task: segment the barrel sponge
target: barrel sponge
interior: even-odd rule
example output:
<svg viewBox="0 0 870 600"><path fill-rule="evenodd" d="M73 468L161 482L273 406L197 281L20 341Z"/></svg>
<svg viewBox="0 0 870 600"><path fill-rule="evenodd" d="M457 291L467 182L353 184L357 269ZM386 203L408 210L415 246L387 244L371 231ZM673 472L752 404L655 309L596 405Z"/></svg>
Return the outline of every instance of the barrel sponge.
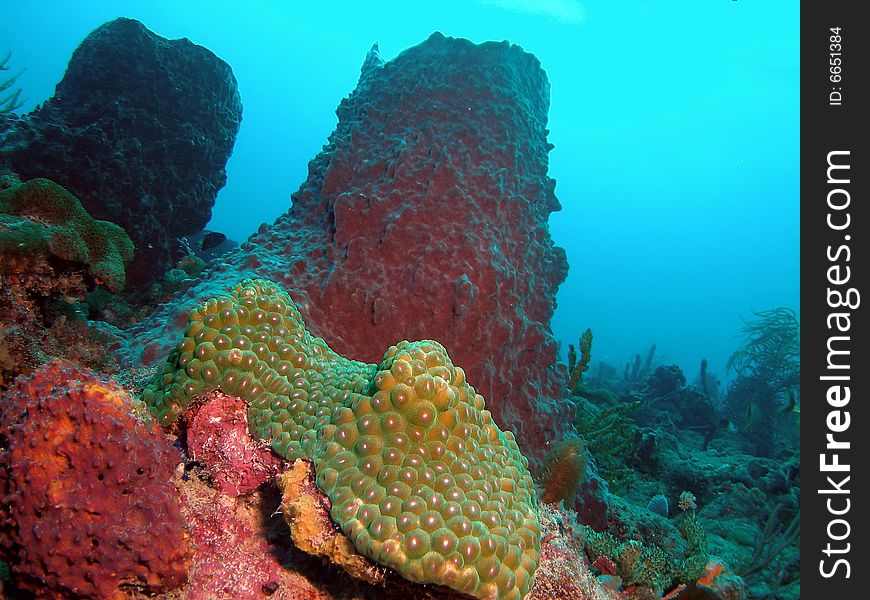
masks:
<svg viewBox="0 0 870 600"><path fill-rule="evenodd" d="M42 251L61 259L87 265L89 273L113 292L122 291L125 284L125 266L133 259L133 243L123 229L113 223L93 219L82 206L78 199L61 186L47 179L33 179L0 191L0 215L4 226L0 232L0 251Z"/></svg>
<svg viewBox="0 0 870 600"><path fill-rule="evenodd" d="M520 599L530 590L540 559L540 530L537 501L526 458L520 452L512 433L499 430L480 395L466 382L464 371L453 365L445 349L435 341L400 342L389 348L378 366L343 358L306 330L300 314L289 296L268 280L244 280L228 296L211 299L191 312L184 338L171 353L160 379L144 391L144 399L161 424L168 425L198 396L217 388L246 400L253 435L270 440L274 450L286 459L305 458L314 461L318 487L330 497L330 514L361 554L392 568L411 581L444 585L480 598Z"/></svg>

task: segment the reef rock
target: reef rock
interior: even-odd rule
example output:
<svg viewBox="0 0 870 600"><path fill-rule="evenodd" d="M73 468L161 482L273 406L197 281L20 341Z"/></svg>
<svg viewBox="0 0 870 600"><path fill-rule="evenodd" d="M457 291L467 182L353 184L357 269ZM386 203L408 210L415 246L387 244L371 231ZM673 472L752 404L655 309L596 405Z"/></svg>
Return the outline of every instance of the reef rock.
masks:
<svg viewBox="0 0 870 600"><path fill-rule="evenodd" d="M94 218L110 221L122 227L132 237L137 253L128 273L128 282L138 286L160 276L168 268L176 237L200 231L209 220L216 195L226 182L225 167L239 129L242 106L231 67L208 50L185 39L169 40L156 35L135 19L120 18L102 25L90 34L73 53L65 75L52 98L13 124L5 123L0 158L23 179L46 176L74 193Z"/></svg>
<svg viewBox="0 0 870 600"><path fill-rule="evenodd" d="M299 560L298 552L293 551L286 528L279 515L275 514L275 499L261 487L247 496L234 498L209 487L197 477L176 477L182 499L182 513L190 530L191 543L197 550L192 559L188 584L179 591L157 597L166 600L328 600L335 597L315 576L308 578L302 573L316 574L316 566Z"/></svg>
<svg viewBox="0 0 870 600"><path fill-rule="evenodd" d="M278 472L282 462L271 450L268 444L253 438L249 430L246 404L239 398L214 391L206 396L204 404L185 416L187 422L186 437L188 450L192 459L204 464L216 489L232 497L246 494L254 490Z"/></svg>
<svg viewBox="0 0 870 600"><path fill-rule="evenodd" d="M547 169L549 149L546 129L549 83L536 57L507 42L477 44L436 34L385 65L368 57L358 88L337 107L339 122L323 151L309 164L309 178L293 196L293 206L271 226L264 226L237 251L204 275L205 281L138 326L127 354L131 364L153 363L167 354L170 343L186 324L182 314L193 302L231 290L240 274L264 276L282 284L292 293L313 332L329 340L335 351L370 362L380 361L380 350L397 339L439 339L489 400L496 422L515 432L521 446L535 464L549 439L561 438L572 409L562 398L567 374L557 366L557 346L548 324L555 308L555 292L568 272L564 252L553 244L547 225L549 214L560 209Z"/></svg>

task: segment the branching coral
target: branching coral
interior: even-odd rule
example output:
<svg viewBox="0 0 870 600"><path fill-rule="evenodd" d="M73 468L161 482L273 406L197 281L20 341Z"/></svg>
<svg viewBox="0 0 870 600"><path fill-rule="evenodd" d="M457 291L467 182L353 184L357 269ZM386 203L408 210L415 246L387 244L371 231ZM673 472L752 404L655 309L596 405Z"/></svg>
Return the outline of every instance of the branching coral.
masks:
<svg viewBox="0 0 870 600"><path fill-rule="evenodd" d="M11 112L19 108L23 105L24 101L20 99L22 89L18 88L13 91L7 91L12 88L23 71L21 71L15 74L7 76L0 80L0 114ZM9 71L8 63L11 57L11 51L2 59L0 59L0 71Z"/></svg>
<svg viewBox="0 0 870 600"><path fill-rule="evenodd" d="M624 370L624 381L633 385L638 384L643 384L652 371L652 366L656 351L656 345L652 344L648 350L645 359L642 360L640 353L636 354L631 362L626 364Z"/></svg>
<svg viewBox="0 0 870 600"><path fill-rule="evenodd" d="M454 366L443 347L435 341L401 342L389 348L378 366L342 358L307 330L293 301L271 281L245 280L228 296L211 299L191 312L185 337L171 353L160 380L145 391L144 398L161 423L169 426L199 395L217 388L247 401L249 421L254 436L270 440L275 451L286 459L306 458L315 462L317 485L331 500L331 516L361 553L415 581L441 584L483 598L520 599L530 590L540 558L540 530L535 493L526 458L521 455L512 432L501 432L460 368Z"/></svg>
<svg viewBox="0 0 870 600"><path fill-rule="evenodd" d="M569 344L569 351L568 355L569 361L568 367L569 377L568 388L573 393L577 391L578 384L582 383L582 374L588 370L591 357L591 348L593 335L591 329L587 328L581 336L579 341L580 353L579 360L574 346Z"/></svg>
<svg viewBox="0 0 870 600"><path fill-rule="evenodd" d="M742 330L745 337L744 344L729 357L727 366L741 377L764 381L778 395L796 394L799 402L800 384L800 325L793 310L781 307L774 309L755 313L756 319L746 322Z"/></svg>

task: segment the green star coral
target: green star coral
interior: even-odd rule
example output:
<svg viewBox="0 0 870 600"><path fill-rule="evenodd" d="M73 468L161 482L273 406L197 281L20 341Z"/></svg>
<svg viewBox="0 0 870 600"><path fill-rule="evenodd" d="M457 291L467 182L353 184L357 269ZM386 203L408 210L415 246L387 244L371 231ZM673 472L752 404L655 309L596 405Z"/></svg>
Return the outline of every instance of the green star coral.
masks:
<svg viewBox="0 0 870 600"><path fill-rule="evenodd" d="M133 258L134 249L132 241L123 229L114 223L94 219L82 206L78 199L63 187L47 179L37 178L0 190L0 253L45 253L63 260L87 265L89 273L113 293L123 291L126 276L125 267Z"/></svg>
<svg viewBox="0 0 870 600"><path fill-rule="evenodd" d="M512 432L501 432L460 368L453 365L443 346L433 341L401 342L389 348L378 366L343 358L306 330L296 305L276 284L263 280L245 280L228 296L211 299L191 313L185 337L171 353L159 382L145 390L144 399L163 426L171 424L197 396L215 389L240 396L248 403L250 428L255 436L270 440L274 450L286 459L305 458L314 461L318 486L330 497L331 515L361 554L392 568L412 581L445 585L481 598L520 599L530 590L540 559L540 527L535 493L526 458L520 452Z"/></svg>

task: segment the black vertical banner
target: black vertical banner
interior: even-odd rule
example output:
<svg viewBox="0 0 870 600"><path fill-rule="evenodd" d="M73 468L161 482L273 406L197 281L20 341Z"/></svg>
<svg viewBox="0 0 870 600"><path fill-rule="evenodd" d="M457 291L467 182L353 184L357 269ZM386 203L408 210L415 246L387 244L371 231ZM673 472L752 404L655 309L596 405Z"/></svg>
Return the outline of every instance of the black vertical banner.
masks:
<svg viewBox="0 0 870 600"><path fill-rule="evenodd" d="M870 556L870 538L865 524L870 482L870 419L867 408L870 374L870 334L866 325L870 290L865 286L870 265L866 250L870 229L870 213L867 209L867 180L870 174L865 140L870 133L866 87L870 65L867 43L869 24L859 14L860 2L838 1L802 3L801 26L801 449L801 585L803 598L866 598L867 561Z"/></svg>

